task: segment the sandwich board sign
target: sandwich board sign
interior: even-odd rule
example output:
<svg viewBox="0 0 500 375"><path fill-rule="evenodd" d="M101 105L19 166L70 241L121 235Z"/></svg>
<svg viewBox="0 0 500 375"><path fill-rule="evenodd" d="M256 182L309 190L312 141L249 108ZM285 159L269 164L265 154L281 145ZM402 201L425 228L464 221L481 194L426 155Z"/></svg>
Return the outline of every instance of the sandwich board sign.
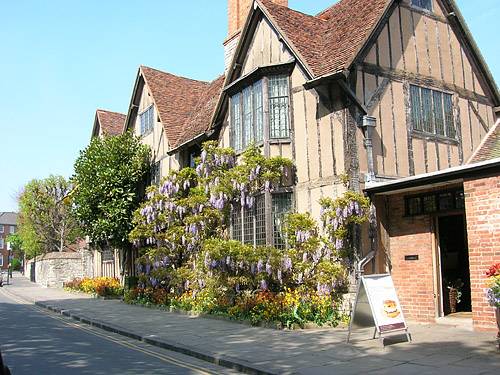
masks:
<svg viewBox="0 0 500 375"><path fill-rule="evenodd" d="M354 328L375 327L374 338L378 335L381 340L384 336L396 333L403 333L407 335L408 341L412 341L394 285L392 278L389 274L382 274L376 275L361 276L358 284L355 302L350 321L347 342L349 342L351 333Z"/></svg>

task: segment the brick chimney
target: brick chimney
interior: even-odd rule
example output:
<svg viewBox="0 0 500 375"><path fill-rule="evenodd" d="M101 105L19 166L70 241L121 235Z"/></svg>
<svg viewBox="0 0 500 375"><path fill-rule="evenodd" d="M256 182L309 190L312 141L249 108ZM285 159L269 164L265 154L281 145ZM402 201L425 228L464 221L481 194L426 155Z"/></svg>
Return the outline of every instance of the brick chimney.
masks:
<svg viewBox="0 0 500 375"><path fill-rule="evenodd" d="M225 68L226 74L232 59L238 43L241 31L245 23L251 7L255 0L228 0L228 38L224 41L225 61ZM270 0L273 2L282 6L288 7L288 0Z"/></svg>

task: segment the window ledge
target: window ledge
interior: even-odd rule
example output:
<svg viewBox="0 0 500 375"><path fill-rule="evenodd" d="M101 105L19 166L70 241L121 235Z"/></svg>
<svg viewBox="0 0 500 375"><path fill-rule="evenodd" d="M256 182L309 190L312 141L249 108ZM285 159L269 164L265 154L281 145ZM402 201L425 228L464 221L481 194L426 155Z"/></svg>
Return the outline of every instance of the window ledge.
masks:
<svg viewBox="0 0 500 375"><path fill-rule="evenodd" d="M275 139L270 139L269 142L271 144L290 144L292 142L291 138L273 138Z"/></svg>
<svg viewBox="0 0 500 375"><path fill-rule="evenodd" d="M458 145L459 141L455 138L451 138L446 136L438 135L432 133L428 133L423 131L417 130L412 130L412 136L416 138L428 140L433 141L437 141L442 143L454 145Z"/></svg>

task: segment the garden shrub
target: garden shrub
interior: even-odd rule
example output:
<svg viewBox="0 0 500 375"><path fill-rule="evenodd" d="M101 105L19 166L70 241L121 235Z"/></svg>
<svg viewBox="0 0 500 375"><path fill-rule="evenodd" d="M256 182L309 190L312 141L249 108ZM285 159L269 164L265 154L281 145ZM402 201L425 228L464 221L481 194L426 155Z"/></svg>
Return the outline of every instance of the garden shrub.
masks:
<svg viewBox="0 0 500 375"><path fill-rule="evenodd" d="M234 207L242 206L251 208L255 202L255 194L275 189L293 168L291 161L283 158L264 158L257 147L250 147L237 160L233 149L218 148L215 142L207 142L195 167L171 172L160 185L149 188L146 201L134 215L134 228L129 236L141 254L137 262L138 287L126 293L126 302L162 306L212 314L221 314L236 319L246 319L255 324L262 321L278 322L284 327L301 326L308 322L335 325L341 317L340 307L342 296L347 290L347 278L353 255L349 241L353 225L366 221L370 203L362 195L350 192L337 199L325 199L321 200L323 225L321 231L318 224L309 214L291 213L284 218L283 230L287 245L285 250L267 246L250 246L229 239L229 215Z"/></svg>

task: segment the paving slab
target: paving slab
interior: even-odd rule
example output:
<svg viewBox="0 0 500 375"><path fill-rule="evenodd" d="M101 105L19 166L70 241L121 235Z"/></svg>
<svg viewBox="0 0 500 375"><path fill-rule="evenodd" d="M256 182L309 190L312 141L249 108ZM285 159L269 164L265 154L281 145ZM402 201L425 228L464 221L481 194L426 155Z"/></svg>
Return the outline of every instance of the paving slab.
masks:
<svg viewBox="0 0 500 375"><path fill-rule="evenodd" d="M84 294L67 292L61 289L43 288L31 282L19 274L15 274L11 285L4 286L3 290L22 299L89 324L175 351L248 373L259 374L360 374L364 373L387 374L481 374L500 373L500 356L495 347L495 333L477 333L451 326L425 325L409 322L413 343L405 342L383 347L378 340L371 340L372 330L359 330L352 335L352 344L346 344L347 329L322 329L289 331L255 327L224 320L192 316L126 304L120 301L96 299Z"/></svg>

